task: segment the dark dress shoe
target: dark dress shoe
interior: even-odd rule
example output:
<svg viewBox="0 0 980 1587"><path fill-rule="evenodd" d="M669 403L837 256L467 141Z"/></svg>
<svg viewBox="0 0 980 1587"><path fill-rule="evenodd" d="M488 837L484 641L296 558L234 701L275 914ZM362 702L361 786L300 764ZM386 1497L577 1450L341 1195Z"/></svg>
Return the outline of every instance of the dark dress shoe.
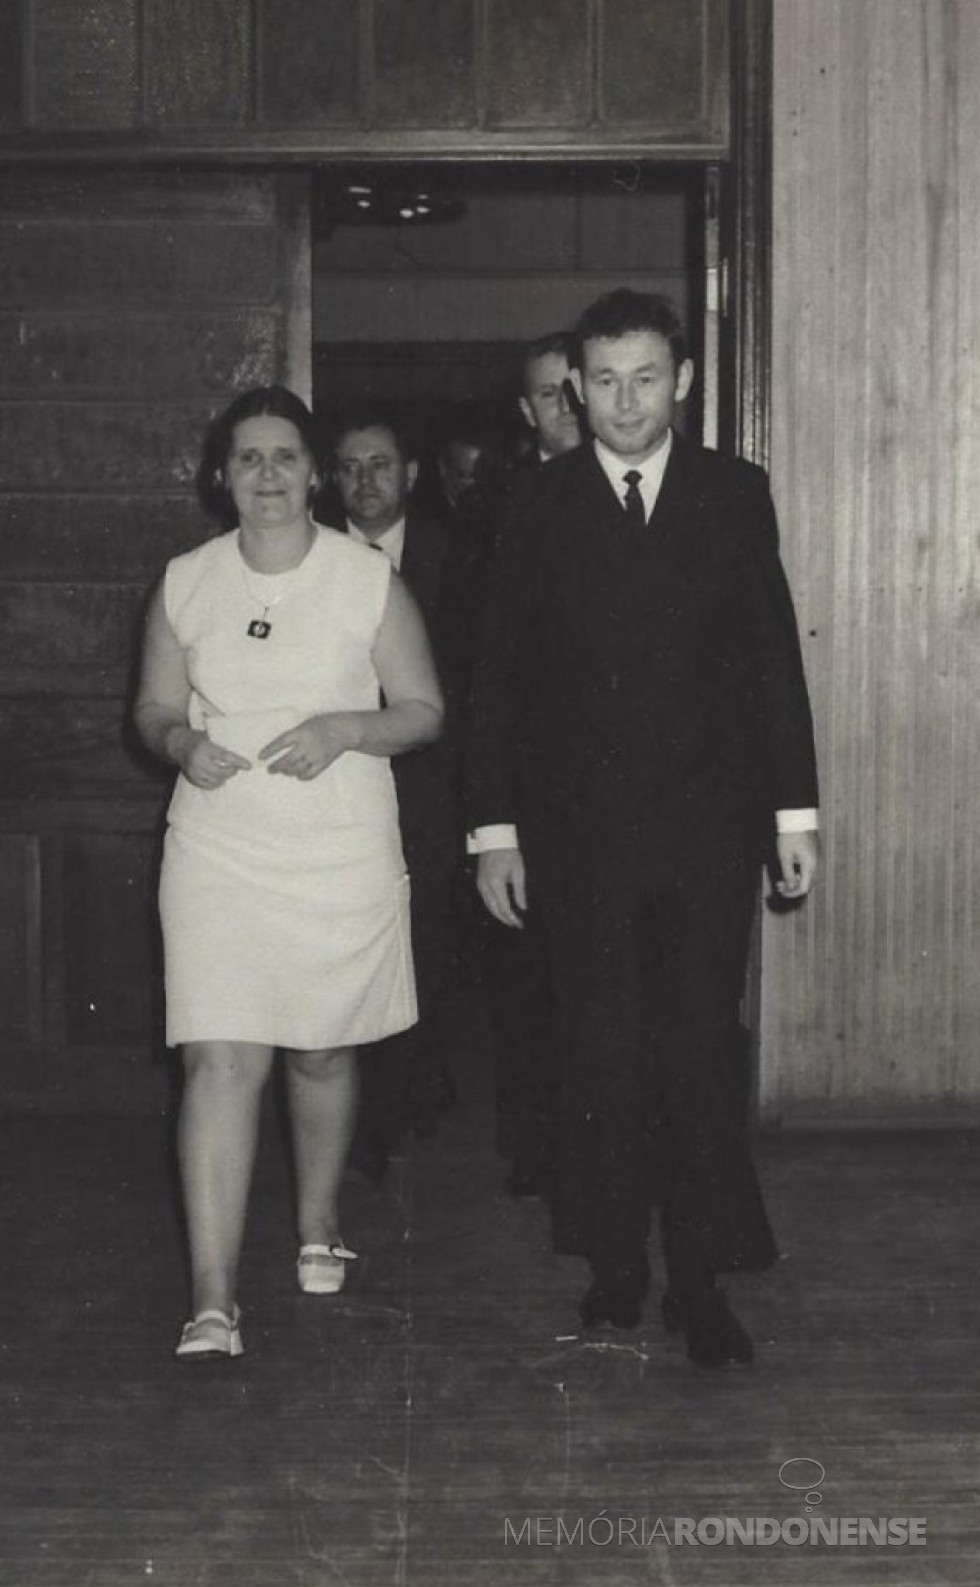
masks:
<svg viewBox="0 0 980 1587"><path fill-rule="evenodd" d="M732 1312L723 1291L709 1289L693 1294L684 1294L668 1291L663 1297L662 1312L665 1328L670 1333L683 1332L689 1359L696 1365L707 1368L718 1368L751 1363L754 1353L751 1339Z"/></svg>
<svg viewBox="0 0 980 1587"><path fill-rule="evenodd" d="M631 1274L607 1278L596 1278L580 1302L579 1313L583 1326L589 1328L608 1323L615 1327L627 1329L636 1327L640 1323L647 1285L646 1278Z"/></svg>

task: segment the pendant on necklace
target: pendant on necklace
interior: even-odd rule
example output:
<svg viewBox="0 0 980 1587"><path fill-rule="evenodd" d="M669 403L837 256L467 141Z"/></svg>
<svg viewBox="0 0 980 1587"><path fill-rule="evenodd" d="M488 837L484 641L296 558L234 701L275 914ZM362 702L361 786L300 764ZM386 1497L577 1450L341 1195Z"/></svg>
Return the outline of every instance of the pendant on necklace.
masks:
<svg viewBox="0 0 980 1587"><path fill-rule="evenodd" d="M247 627L247 635L253 638L262 640L267 639L271 631L271 623L265 620L264 615L263 618L250 621Z"/></svg>

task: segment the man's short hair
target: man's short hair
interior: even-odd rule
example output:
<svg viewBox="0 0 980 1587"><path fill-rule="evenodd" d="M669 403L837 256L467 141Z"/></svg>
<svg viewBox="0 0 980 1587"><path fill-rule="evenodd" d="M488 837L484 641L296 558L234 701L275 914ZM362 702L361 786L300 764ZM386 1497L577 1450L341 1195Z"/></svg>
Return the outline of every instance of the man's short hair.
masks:
<svg viewBox="0 0 980 1587"><path fill-rule="evenodd" d="M581 369L583 365L583 350L586 342L600 338L614 340L633 332L648 331L664 336L669 345L676 370L688 356L686 333L676 309L670 299L662 295L641 293L628 288L619 288L598 299L585 310L570 335L568 356L570 366Z"/></svg>
<svg viewBox="0 0 980 1587"><path fill-rule="evenodd" d="M383 400L367 397L352 403L337 414L335 421L330 426L330 455L335 458L337 449L343 438L352 433L374 428L386 428L393 436L403 463L418 460L418 446L412 431L397 409Z"/></svg>
<svg viewBox="0 0 980 1587"><path fill-rule="evenodd" d="M523 355L525 368L534 360L550 354L555 354L567 357L569 349L570 333L563 330L549 333L538 337L526 344Z"/></svg>
<svg viewBox="0 0 980 1587"><path fill-rule="evenodd" d="M550 355L557 355L569 359L570 334L564 330L539 336L524 347L521 369L521 382L523 394L527 395L529 373L531 364L540 358Z"/></svg>

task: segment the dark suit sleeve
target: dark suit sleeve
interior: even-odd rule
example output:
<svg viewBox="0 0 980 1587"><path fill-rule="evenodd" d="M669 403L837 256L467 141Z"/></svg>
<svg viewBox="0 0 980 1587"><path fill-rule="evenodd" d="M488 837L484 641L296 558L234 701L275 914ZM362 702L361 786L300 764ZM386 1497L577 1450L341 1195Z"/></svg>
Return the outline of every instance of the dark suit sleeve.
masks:
<svg viewBox="0 0 980 1587"><path fill-rule="evenodd" d="M530 568L528 536L521 523L521 515L509 503L503 508L504 519L494 539L483 570L485 585L478 607L472 669L464 739L464 782L467 829L481 826L519 822L518 753L527 629L530 616L529 580Z"/></svg>
<svg viewBox="0 0 980 1587"><path fill-rule="evenodd" d="M762 470L744 464L739 472L738 489L742 496L742 519L746 532L742 569L748 625L747 632L760 718L760 740L764 748L767 795L773 810L817 807L819 795L812 719L795 611L780 557L778 527L766 477Z"/></svg>

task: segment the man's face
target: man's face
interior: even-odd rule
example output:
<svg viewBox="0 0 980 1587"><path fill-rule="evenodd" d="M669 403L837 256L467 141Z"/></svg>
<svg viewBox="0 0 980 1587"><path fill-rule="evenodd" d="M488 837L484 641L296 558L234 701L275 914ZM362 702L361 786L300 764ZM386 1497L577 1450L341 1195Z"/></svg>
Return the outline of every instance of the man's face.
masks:
<svg viewBox="0 0 980 1587"><path fill-rule="evenodd" d="M547 457L559 455L580 445L581 437L578 419L571 406L565 384L570 375L566 357L559 352L547 352L529 361L525 373L525 393L520 399L520 407L526 421L536 431L539 449Z"/></svg>
<svg viewBox="0 0 980 1587"><path fill-rule="evenodd" d="M616 338L595 337L583 345L583 369L571 372L575 388L585 406L587 422L592 433L624 461L642 462L659 448L669 430L677 404L687 396L693 379L693 365L686 359L676 369L668 340L658 332L644 330L628 332Z"/></svg>
<svg viewBox="0 0 980 1587"><path fill-rule="evenodd" d="M461 495L475 483L477 466L482 453L482 447L475 443L458 440L449 443L439 460L439 469L447 499L451 506L455 507Z"/></svg>
<svg viewBox="0 0 980 1587"><path fill-rule="evenodd" d="M384 424L347 432L340 437L336 450L334 476L348 519L370 539L376 539L403 516L407 499L417 476L417 463L403 459L395 435Z"/></svg>

